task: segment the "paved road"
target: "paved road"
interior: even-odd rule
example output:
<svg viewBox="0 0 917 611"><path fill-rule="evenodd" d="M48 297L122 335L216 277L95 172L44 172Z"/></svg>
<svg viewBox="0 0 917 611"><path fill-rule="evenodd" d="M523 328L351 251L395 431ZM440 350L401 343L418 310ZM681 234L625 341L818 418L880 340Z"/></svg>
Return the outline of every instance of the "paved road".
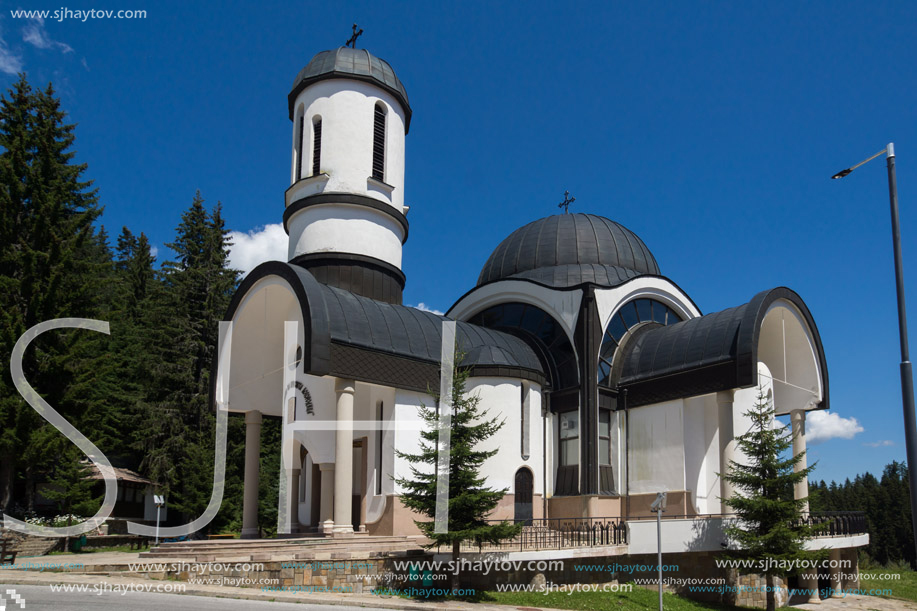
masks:
<svg viewBox="0 0 917 611"><path fill-rule="evenodd" d="M125 594L111 592L99 594L91 590L85 593L63 592L52 592L49 586L15 585L0 584L0 593L6 601L6 611L20 611L20 606L13 601L7 590L14 589L25 602L24 611L161 611L165 608L169 611L242 611L251 609L257 611L366 611L372 607L332 606L302 603L290 603L244 600L186 595L129 592Z"/></svg>

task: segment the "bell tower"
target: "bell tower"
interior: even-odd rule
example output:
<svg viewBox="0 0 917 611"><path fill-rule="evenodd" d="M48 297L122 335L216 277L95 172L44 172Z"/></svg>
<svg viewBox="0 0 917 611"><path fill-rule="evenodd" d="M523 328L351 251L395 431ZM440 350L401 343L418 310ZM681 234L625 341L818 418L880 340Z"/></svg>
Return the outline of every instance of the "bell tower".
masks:
<svg viewBox="0 0 917 611"><path fill-rule="evenodd" d="M404 204L405 138L410 125L411 113L406 90L389 64L363 49L344 47L318 53L297 76L288 98L290 119L293 123L291 183L285 194L284 226L289 236L288 262L307 268L320 282L381 301L401 304L405 278L401 270L402 246L408 237L407 208Z"/></svg>

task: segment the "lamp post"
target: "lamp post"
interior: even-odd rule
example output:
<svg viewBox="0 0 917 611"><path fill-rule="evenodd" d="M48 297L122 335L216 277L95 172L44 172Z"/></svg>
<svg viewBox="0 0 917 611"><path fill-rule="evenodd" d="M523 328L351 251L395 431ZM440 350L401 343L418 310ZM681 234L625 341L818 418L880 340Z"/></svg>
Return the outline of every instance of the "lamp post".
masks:
<svg viewBox="0 0 917 611"><path fill-rule="evenodd" d="M658 492L655 501L651 504L650 511L656 513L657 519L657 551L658 585L658 605L659 611L663 611L663 582L662 559L662 542L661 513L665 512L667 501L667 492Z"/></svg>
<svg viewBox="0 0 917 611"><path fill-rule="evenodd" d="M900 231L897 188L896 179L894 143L889 143L885 149L865 160L832 176L832 179L839 179L848 175L855 169L885 153L887 160L887 167L891 214L897 298L901 357L900 370L903 404L907 463L909 476L913 534L917 545L917 424L915 424L915 410L912 367L909 357Z"/></svg>

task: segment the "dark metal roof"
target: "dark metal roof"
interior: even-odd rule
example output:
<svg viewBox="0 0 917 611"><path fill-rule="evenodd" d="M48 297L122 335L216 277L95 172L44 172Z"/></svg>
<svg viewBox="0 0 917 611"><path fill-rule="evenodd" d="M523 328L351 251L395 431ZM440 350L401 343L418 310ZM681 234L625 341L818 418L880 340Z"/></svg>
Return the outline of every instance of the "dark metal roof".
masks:
<svg viewBox="0 0 917 611"><path fill-rule="evenodd" d="M441 356L442 321L449 320L444 316L410 307L377 301L348 292L339 288L321 285L330 323L331 341L438 363ZM456 330L456 345L465 355L463 366L499 366L520 368L543 374L541 365L534 351L522 340L515 336L459 321Z"/></svg>
<svg viewBox="0 0 917 611"><path fill-rule="evenodd" d="M290 120L294 118L294 106L296 97L306 86L321 80L333 78L347 78L366 81L377 85L393 94L405 110L405 131L408 131L412 114L406 90L389 63L373 55L365 49L355 49L348 47L340 47L336 49L323 51L314 56L307 66L300 71L295 80L291 92L288 97Z"/></svg>
<svg viewBox="0 0 917 611"><path fill-rule="evenodd" d="M256 282L270 276L280 276L291 286L298 299L305 324L304 370L317 375L344 375L375 383L424 390L440 364L442 323L447 317L410 307L377 301L334 287L320 284L304 267L273 261L259 265L248 274L232 299L224 320L231 320L246 294ZM457 322L456 345L466 355L462 365L471 368L473 374L522 377L544 383L546 379L543 368L534 350L519 337L464 322ZM410 374L412 363L424 363L432 368L420 369L413 379Z"/></svg>
<svg viewBox="0 0 917 611"><path fill-rule="evenodd" d="M814 339L824 382L822 408L828 408L828 391L827 368L824 352L818 331L810 312L798 294L787 288L781 287L758 293L749 303L664 327L651 328L637 336L627 345L618 386L628 390L628 406L635 406L736 388L749 387L757 384L757 352L760 327L768 307L779 298L794 303L805 319Z"/></svg>
<svg viewBox="0 0 917 611"><path fill-rule="evenodd" d="M655 259L644 243L637 235L614 221L592 214L575 213L550 216L530 223L516 230L500 243L482 268L477 286L503 279L527 279L558 288L568 287L585 282L593 282L605 286L616 286L637 275L659 275L660 271Z"/></svg>
<svg viewBox="0 0 917 611"><path fill-rule="evenodd" d="M528 270L515 274L510 278L517 279L524 279L555 288L564 288L581 284L588 282L604 286L618 286L635 277L641 275L639 272L621 267L592 264L582 264L578 265L559 265Z"/></svg>

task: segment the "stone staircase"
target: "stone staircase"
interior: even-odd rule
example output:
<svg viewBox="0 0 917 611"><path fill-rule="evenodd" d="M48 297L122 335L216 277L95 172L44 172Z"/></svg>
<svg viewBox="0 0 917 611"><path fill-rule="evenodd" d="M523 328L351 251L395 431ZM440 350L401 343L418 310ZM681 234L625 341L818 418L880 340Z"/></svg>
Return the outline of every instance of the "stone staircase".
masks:
<svg viewBox="0 0 917 611"><path fill-rule="evenodd" d="M61 538L48 538L29 536L19 532L6 529L0 529L0 538L8 539L11 543L11 549L17 552L17 558L27 557L42 556L55 549L61 546L63 542Z"/></svg>
<svg viewBox="0 0 917 611"><path fill-rule="evenodd" d="M187 541L164 543L140 554L141 559L153 561L166 558L191 562L266 562L290 560L334 560L356 558L379 557L391 555L414 554L422 551L421 544L426 540L421 537L395 536L373 536L357 534L350 536L328 538L311 536L296 538Z"/></svg>

